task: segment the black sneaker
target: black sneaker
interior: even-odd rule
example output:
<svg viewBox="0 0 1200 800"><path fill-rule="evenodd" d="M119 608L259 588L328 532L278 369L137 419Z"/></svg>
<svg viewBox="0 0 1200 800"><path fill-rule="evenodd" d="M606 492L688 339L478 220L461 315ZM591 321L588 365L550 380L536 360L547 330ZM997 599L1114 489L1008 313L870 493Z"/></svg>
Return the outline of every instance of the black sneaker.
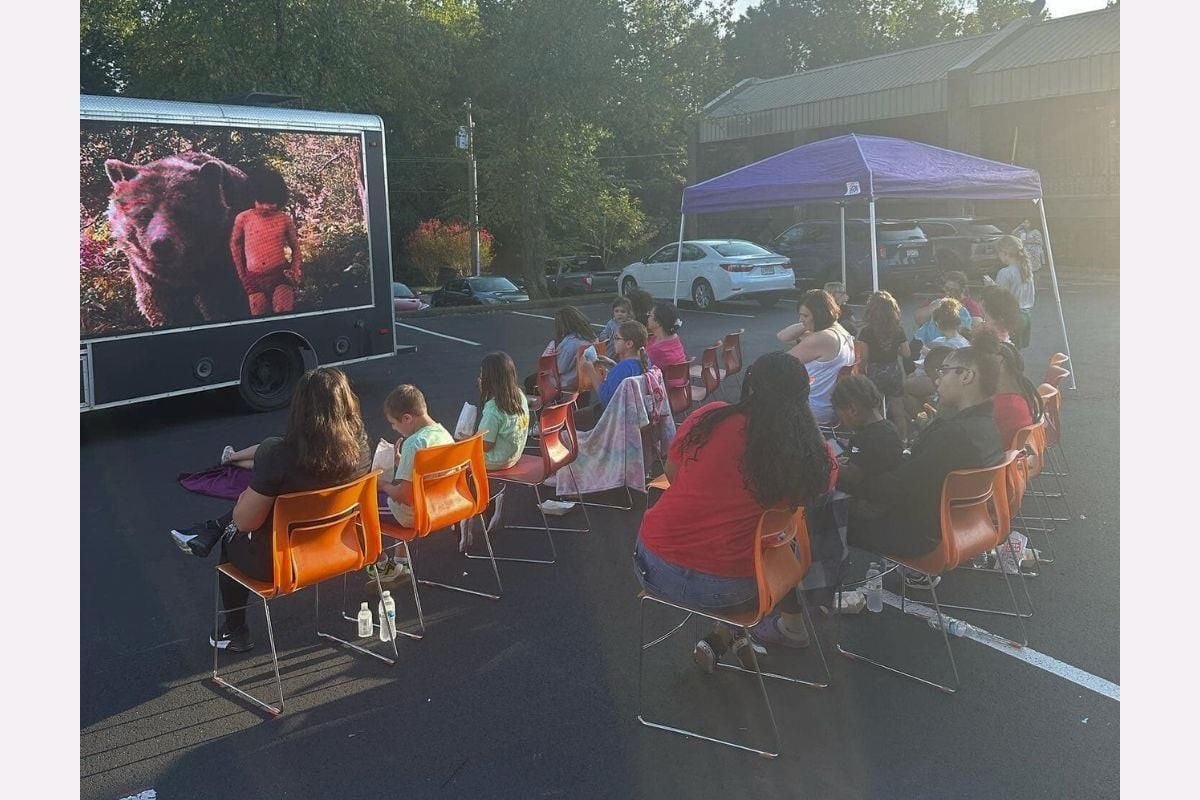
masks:
<svg viewBox="0 0 1200 800"><path fill-rule="evenodd" d="M201 557L207 557L224 532L215 521L211 520L205 523L194 525L185 529L172 529L170 533L175 545L184 553Z"/></svg>
<svg viewBox="0 0 1200 800"><path fill-rule="evenodd" d="M751 638L740 634L734 641L732 647L733 653L744 670L755 670L755 655L759 658L767 656L767 650L765 646Z"/></svg>
<svg viewBox="0 0 1200 800"><path fill-rule="evenodd" d="M906 588L921 590L929 590L937 586L941 580L940 576L931 576L921 573L905 571L904 578Z"/></svg>
<svg viewBox="0 0 1200 800"><path fill-rule="evenodd" d="M251 638L248 626L244 625L232 631L222 630L219 639L215 640L210 632L209 636L210 646L233 652L245 652L253 649L254 643Z"/></svg>
<svg viewBox="0 0 1200 800"><path fill-rule="evenodd" d="M713 674L717 662L729 651L732 640L732 635L727 628L719 623L715 623L712 631L699 641L696 645L693 652L693 660L703 671L709 674Z"/></svg>

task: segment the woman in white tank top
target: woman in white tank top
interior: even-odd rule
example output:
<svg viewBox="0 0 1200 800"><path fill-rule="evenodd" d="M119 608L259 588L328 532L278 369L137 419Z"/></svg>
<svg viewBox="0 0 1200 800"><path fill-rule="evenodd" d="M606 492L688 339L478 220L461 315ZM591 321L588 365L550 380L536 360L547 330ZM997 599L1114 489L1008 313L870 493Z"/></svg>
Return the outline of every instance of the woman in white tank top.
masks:
<svg viewBox="0 0 1200 800"><path fill-rule="evenodd" d="M840 370L855 363L854 340L838 323L839 308L829 293L817 288L804 293L799 306L799 322L779 331L777 338L794 346L787 352L806 365L810 378L809 404L819 425L833 425L837 419L830 398Z"/></svg>

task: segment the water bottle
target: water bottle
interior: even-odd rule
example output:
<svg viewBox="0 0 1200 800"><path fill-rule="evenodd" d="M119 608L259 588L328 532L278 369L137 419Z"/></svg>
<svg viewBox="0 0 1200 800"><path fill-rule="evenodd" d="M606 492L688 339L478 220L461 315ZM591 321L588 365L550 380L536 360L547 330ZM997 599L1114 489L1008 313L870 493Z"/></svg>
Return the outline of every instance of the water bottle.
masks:
<svg viewBox="0 0 1200 800"><path fill-rule="evenodd" d="M388 590L384 590L379 608L380 620L380 637L381 641L390 641L394 636L396 620L396 610L395 603Z"/></svg>
<svg viewBox="0 0 1200 800"><path fill-rule="evenodd" d="M870 567L866 575L866 606L869 611L877 613L882 611L883 606L882 597L882 581L880 568L878 562L871 562Z"/></svg>
<svg viewBox="0 0 1200 800"><path fill-rule="evenodd" d="M947 633L952 636L961 637L965 636L972 630L973 626L962 620L943 615L946 625ZM935 630L941 630L941 626L936 616L932 616L928 618L928 623L931 628Z"/></svg>
<svg viewBox="0 0 1200 800"><path fill-rule="evenodd" d="M358 637L363 638L370 637L373 632L373 618L367 602L362 602L360 610L357 617L358 633Z"/></svg>

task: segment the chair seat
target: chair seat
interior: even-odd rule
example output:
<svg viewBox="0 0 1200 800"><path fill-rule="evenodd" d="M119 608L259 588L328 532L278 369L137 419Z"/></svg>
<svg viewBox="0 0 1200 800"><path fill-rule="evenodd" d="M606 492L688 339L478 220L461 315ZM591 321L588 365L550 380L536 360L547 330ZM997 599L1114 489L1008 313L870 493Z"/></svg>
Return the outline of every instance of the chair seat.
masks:
<svg viewBox="0 0 1200 800"><path fill-rule="evenodd" d="M414 541L417 537L417 533L414 529L405 527L401 525L393 519L385 519L381 513L380 524L381 534L391 538L406 541Z"/></svg>
<svg viewBox="0 0 1200 800"><path fill-rule="evenodd" d="M670 487L670 483L665 473L655 478L647 484L647 489L651 488L658 489L662 491L666 491Z"/></svg>
<svg viewBox="0 0 1200 800"><path fill-rule="evenodd" d="M692 378L701 378L703 370L703 365L693 365L689 370L689 376ZM719 377L723 380L728 376L727 370L723 369L718 369Z"/></svg>
<svg viewBox="0 0 1200 800"><path fill-rule="evenodd" d="M758 623L761 619L756 608L749 611L736 614L723 613L716 610L695 608L661 597L644 589L638 595L639 600L643 597L680 608L696 614L704 615L740 627L750 627Z"/></svg>
<svg viewBox="0 0 1200 800"><path fill-rule="evenodd" d="M706 387L700 386L691 386L690 389L692 400L694 402L702 402L708 395Z"/></svg>
<svg viewBox="0 0 1200 800"><path fill-rule="evenodd" d="M541 456L527 455L522 455L516 465L505 470L493 471L488 472L489 479L533 485L543 482L546 478L543 462Z"/></svg>
<svg viewBox="0 0 1200 800"><path fill-rule="evenodd" d="M267 599L275 597L277 592L272 581L262 581L252 578L230 563L225 563L216 567L219 571L241 584L260 597Z"/></svg>

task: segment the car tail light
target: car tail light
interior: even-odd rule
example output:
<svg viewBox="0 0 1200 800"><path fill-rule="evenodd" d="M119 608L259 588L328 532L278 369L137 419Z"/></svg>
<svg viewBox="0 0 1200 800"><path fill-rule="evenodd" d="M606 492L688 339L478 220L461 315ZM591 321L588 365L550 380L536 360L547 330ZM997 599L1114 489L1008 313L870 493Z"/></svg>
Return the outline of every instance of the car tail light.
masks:
<svg viewBox="0 0 1200 800"><path fill-rule="evenodd" d="M886 246L881 244L882 245L878 245L878 257L881 259L886 259L887 250Z"/></svg>
<svg viewBox="0 0 1200 800"><path fill-rule="evenodd" d="M788 260L778 266L779 269L786 270L792 270L792 263Z"/></svg>
<svg viewBox="0 0 1200 800"><path fill-rule="evenodd" d="M593 280L592 276L588 275L584 277L584 284L586 288L591 289L593 284Z"/></svg>
<svg viewBox="0 0 1200 800"><path fill-rule="evenodd" d="M721 263L720 268L725 271L732 273L746 273L751 272L754 268L753 266L745 264L739 264Z"/></svg>

